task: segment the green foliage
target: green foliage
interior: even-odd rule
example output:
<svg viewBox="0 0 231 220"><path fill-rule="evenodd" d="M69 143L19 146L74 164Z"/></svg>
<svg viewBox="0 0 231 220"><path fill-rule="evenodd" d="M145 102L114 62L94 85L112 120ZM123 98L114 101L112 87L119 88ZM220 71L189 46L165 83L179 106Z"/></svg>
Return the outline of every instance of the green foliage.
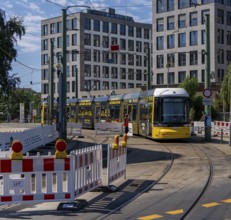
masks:
<svg viewBox="0 0 231 220"><path fill-rule="evenodd" d="M193 99L196 94L196 93L198 90L199 85L198 83L198 79L195 77L190 78L188 75L183 82L178 86L182 88L183 88L188 92L190 99Z"/></svg>
<svg viewBox="0 0 231 220"><path fill-rule="evenodd" d="M15 81L14 78L15 74L11 76L9 72L12 68L11 65L13 60L15 60L17 56L17 51L14 47L17 42L17 39L21 39L21 38L25 33L25 28L23 25L23 19L18 17L14 17L7 20L6 19L4 11L0 10L0 68L0 85L2 92L7 94L10 91L8 90L14 88L20 83L20 79L18 77Z"/></svg>

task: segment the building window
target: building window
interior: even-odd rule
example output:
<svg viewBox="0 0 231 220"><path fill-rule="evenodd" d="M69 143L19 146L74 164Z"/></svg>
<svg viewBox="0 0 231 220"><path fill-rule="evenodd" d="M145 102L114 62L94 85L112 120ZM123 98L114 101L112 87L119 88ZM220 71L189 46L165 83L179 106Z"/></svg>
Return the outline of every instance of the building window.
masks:
<svg viewBox="0 0 231 220"><path fill-rule="evenodd" d="M89 49L85 49L84 56L84 60L87 61L91 61L91 50Z"/></svg>
<svg viewBox="0 0 231 220"><path fill-rule="evenodd" d="M109 67L107 66L103 66L103 78L109 78Z"/></svg>
<svg viewBox="0 0 231 220"><path fill-rule="evenodd" d="M175 73L173 72L168 72L168 84L175 84Z"/></svg>
<svg viewBox="0 0 231 220"><path fill-rule="evenodd" d="M118 78L118 68L114 67L112 67L111 70L111 78L116 79Z"/></svg>
<svg viewBox="0 0 231 220"><path fill-rule="evenodd" d="M230 45L231 45L231 31L227 31L227 44Z"/></svg>
<svg viewBox="0 0 231 220"><path fill-rule="evenodd" d="M193 46L198 45L198 32L197 31L193 31L191 32L190 33L190 46Z"/></svg>
<svg viewBox="0 0 231 220"><path fill-rule="evenodd" d="M100 35L93 35L93 45L96 47L100 47Z"/></svg>
<svg viewBox="0 0 231 220"><path fill-rule="evenodd" d="M77 34L72 34L72 43L73 47L75 45L77 45Z"/></svg>
<svg viewBox="0 0 231 220"><path fill-rule="evenodd" d="M205 15L209 14L209 9L205 10L202 10L201 19L201 24L205 24L205 19L206 19Z"/></svg>
<svg viewBox="0 0 231 220"><path fill-rule="evenodd" d="M227 0L226 3L228 6L231 6L231 0Z"/></svg>
<svg viewBox="0 0 231 220"><path fill-rule="evenodd" d="M91 19L87 18L84 18L84 29L87 30L91 30Z"/></svg>
<svg viewBox="0 0 231 220"><path fill-rule="evenodd" d="M193 5L194 7L198 5L196 4L202 3L198 0L190 0L190 4L191 8Z"/></svg>
<svg viewBox="0 0 231 220"><path fill-rule="evenodd" d="M105 33L109 33L109 22L103 21L103 32Z"/></svg>
<svg viewBox="0 0 231 220"><path fill-rule="evenodd" d="M42 28L42 36L44 36L48 35L48 25L43 25Z"/></svg>
<svg viewBox="0 0 231 220"><path fill-rule="evenodd" d="M198 24L198 16L197 12L193 12L191 13L190 14L190 26L197 26Z"/></svg>
<svg viewBox="0 0 231 220"><path fill-rule="evenodd" d="M84 36L84 44L90 46L91 44L91 34L89 34L85 33Z"/></svg>
<svg viewBox="0 0 231 220"><path fill-rule="evenodd" d="M130 80L134 80L134 69L128 69L128 79Z"/></svg>
<svg viewBox="0 0 231 220"><path fill-rule="evenodd" d="M120 64L122 65L126 65L126 54L124 53L120 53Z"/></svg>
<svg viewBox="0 0 231 220"><path fill-rule="evenodd" d="M164 74L162 73L157 73L157 84L164 84Z"/></svg>
<svg viewBox="0 0 231 220"><path fill-rule="evenodd" d="M78 54L77 50L73 50L72 53L72 61L77 61L77 54Z"/></svg>
<svg viewBox="0 0 231 220"><path fill-rule="evenodd" d="M171 16L167 18L167 30L174 30L175 28L175 22L174 18L175 20L174 16Z"/></svg>
<svg viewBox="0 0 231 220"><path fill-rule="evenodd" d="M100 66L98 65L94 65L94 77L100 78Z"/></svg>
<svg viewBox="0 0 231 220"><path fill-rule="evenodd" d="M156 56L157 60L157 68L160 69L158 68L163 68L164 66L164 55L158 55Z"/></svg>
<svg viewBox="0 0 231 220"><path fill-rule="evenodd" d="M185 14L181 14L179 15L178 16L178 28L185 28L186 26L186 15Z"/></svg>
<svg viewBox="0 0 231 220"><path fill-rule="evenodd" d="M99 32L100 32L100 20L94 20L94 29L92 30Z"/></svg>
<svg viewBox="0 0 231 220"><path fill-rule="evenodd" d="M47 80L48 79L48 75L49 73L48 69L43 69L42 72L42 80Z"/></svg>
<svg viewBox="0 0 231 220"><path fill-rule="evenodd" d="M178 0L178 9L181 9L189 7L189 0Z"/></svg>
<svg viewBox="0 0 231 220"><path fill-rule="evenodd" d="M50 26L50 34L55 34L56 32L56 24L55 23L51 23Z"/></svg>
<svg viewBox="0 0 231 220"><path fill-rule="evenodd" d="M178 72L178 83L181 83L185 80L186 76L186 72L185 71L182 71Z"/></svg>
<svg viewBox="0 0 231 220"><path fill-rule="evenodd" d="M175 65L175 54L173 53L171 54L167 54L167 63L168 69L170 67L174 67Z"/></svg>
<svg viewBox="0 0 231 220"><path fill-rule="evenodd" d="M220 81L221 83L224 79L224 69L218 69L218 74L217 75L219 83Z"/></svg>
<svg viewBox="0 0 231 220"><path fill-rule="evenodd" d="M198 78L197 70L191 70L190 73L190 78L194 78L192 77Z"/></svg>
<svg viewBox="0 0 231 220"><path fill-rule="evenodd" d="M203 70L205 69L201 70L201 82L205 82L205 70Z"/></svg>
<svg viewBox="0 0 231 220"><path fill-rule="evenodd" d="M48 50L48 39L44 39L46 40L42 40L42 50Z"/></svg>
<svg viewBox="0 0 231 220"><path fill-rule="evenodd" d="M118 44L117 39L117 38L112 37L111 40L111 45L117 45Z"/></svg>
<svg viewBox="0 0 231 220"><path fill-rule="evenodd" d="M121 35L125 36L126 34L126 26L122 24L120 24L120 35Z"/></svg>
<svg viewBox="0 0 231 220"><path fill-rule="evenodd" d="M134 27L132 26L128 26L128 36L130 37L134 37Z"/></svg>
<svg viewBox="0 0 231 220"><path fill-rule="evenodd" d="M42 65L44 65L48 64L48 54L43 54L42 57Z"/></svg>
<svg viewBox="0 0 231 220"><path fill-rule="evenodd" d="M157 22L156 31L159 32L164 31L164 19L162 18L158 19L157 18Z"/></svg>
<svg viewBox="0 0 231 220"><path fill-rule="evenodd" d="M201 44L204 45L206 40L206 35L205 30L201 30Z"/></svg>
<svg viewBox="0 0 231 220"><path fill-rule="evenodd" d="M43 84L43 94L48 94L49 90L48 83L44 83L46 84Z"/></svg>
<svg viewBox="0 0 231 220"><path fill-rule="evenodd" d="M150 33L149 29L144 29L144 39L150 39Z"/></svg>
<svg viewBox="0 0 231 220"><path fill-rule="evenodd" d="M66 46L69 47L70 43L69 36L68 34L66 37Z"/></svg>
<svg viewBox="0 0 231 220"><path fill-rule="evenodd" d="M61 48L62 46L62 39L63 38L59 37L57 39L57 48Z"/></svg>
<svg viewBox="0 0 231 220"><path fill-rule="evenodd" d="M174 11L174 0L167 0L167 11Z"/></svg>
<svg viewBox="0 0 231 220"><path fill-rule="evenodd" d="M164 38L165 37L161 36L156 38L157 42L156 46L157 44L157 50L163 50L164 48Z"/></svg>
<svg viewBox="0 0 231 220"><path fill-rule="evenodd" d="M224 24L224 10L218 9L217 10L217 23L222 24Z"/></svg>
<svg viewBox="0 0 231 220"><path fill-rule="evenodd" d="M205 64L206 53L205 50L202 50L201 53L201 64Z"/></svg>
<svg viewBox="0 0 231 220"><path fill-rule="evenodd" d="M124 39L120 39L120 49L122 50L126 50L126 40Z"/></svg>
<svg viewBox="0 0 231 220"><path fill-rule="evenodd" d="M98 50L94 50L93 53L93 61L96 62L100 62L100 51Z"/></svg>
<svg viewBox="0 0 231 220"><path fill-rule="evenodd" d="M128 65L132 65L133 67L134 63L134 55L133 54L129 54L128 57Z"/></svg>
<svg viewBox="0 0 231 220"><path fill-rule="evenodd" d="M167 48L170 49L174 48L175 46L174 41L175 43L175 38L173 33L172 35L168 35L167 38Z"/></svg>
<svg viewBox="0 0 231 220"><path fill-rule="evenodd" d="M164 0L157 0L156 11L157 13L161 13L164 12Z"/></svg>
<svg viewBox="0 0 231 220"><path fill-rule="evenodd" d="M136 27L136 36L137 38L141 38L142 36L142 28Z"/></svg>
<svg viewBox="0 0 231 220"><path fill-rule="evenodd" d="M197 65L198 63L198 52L196 51L190 51L190 65Z"/></svg>
<svg viewBox="0 0 231 220"><path fill-rule="evenodd" d="M113 34L117 34L117 24L116 23L112 23L111 26L111 33Z"/></svg>
<svg viewBox="0 0 231 220"><path fill-rule="evenodd" d="M182 33L178 34L178 47L185 47L186 45L186 33Z"/></svg>
<svg viewBox="0 0 231 220"><path fill-rule="evenodd" d="M104 48L108 48L109 46L109 37L105 36L103 36L103 40L102 45Z"/></svg>
<svg viewBox="0 0 231 220"><path fill-rule="evenodd" d="M130 51L134 51L134 41L132 40L128 40L128 50Z"/></svg>
<svg viewBox="0 0 231 220"><path fill-rule="evenodd" d="M120 89L125 89L126 87L126 83L120 83Z"/></svg>
<svg viewBox="0 0 231 220"><path fill-rule="evenodd" d="M231 62L231 51L229 50L227 50L227 64L229 65Z"/></svg>
<svg viewBox="0 0 231 220"><path fill-rule="evenodd" d="M71 20L72 24L72 30L77 30L77 18L75 18Z"/></svg>
<svg viewBox="0 0 231 220"><path fill-rule="evenodd" d="M57 22L57 33L61 33L62 29L62 22Z"/></svg>
<svg viewBox="0 0 231 220"><path fill-rule="evenodd" d="M220 49L218 49L217 57L219 65L220 64L224 64L224 50Z"/></svg>
<svg viewBox="0 0 231 220"><path fill-rule="evenodd" d="M178 53L178 66L186 66L186 53L184 52L182 53Z"/></svg>
<svg viewBox="0 0 231 220"><path fill-rule="evenodd" d="M138 55L136 55L136 66L142 66L142 56Z"/></svg>
<svg viewBox="0 0 231 220"><path fill-rule="evenodd" d="M120 68L120 79L126 79L126 68Z"/></svg>
<svg viewBox="0 0 231 220"><path fill-rule="evenodd" d="M224 44L224 30L222 29L218 29L217 32L217 43L222 44Z"/></svg>
<svg viewBox="0 0 231 220"><path fill-rule="evenodd" d="M142 42L140 41L136 41L136 52L142 52Z"/></svg>

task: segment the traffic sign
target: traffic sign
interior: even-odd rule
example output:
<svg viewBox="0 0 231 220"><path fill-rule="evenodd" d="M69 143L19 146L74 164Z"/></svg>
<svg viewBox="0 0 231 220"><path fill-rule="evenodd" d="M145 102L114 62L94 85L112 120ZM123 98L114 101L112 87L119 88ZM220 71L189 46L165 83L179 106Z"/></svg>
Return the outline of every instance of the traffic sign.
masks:
<svg viewBox="0 0 231 220"><path fill-rule="evenodd" d="M211 105L212 100L210 99L212 98L204 98L203 101L203 105Z"/></svg>
<svg viewBox="0 0 231 220"><path fill-rule="evenodd" d="M206 98L210 98L212 94L212 90L210 89L204 89L203 94L204 97Z"/></svg>

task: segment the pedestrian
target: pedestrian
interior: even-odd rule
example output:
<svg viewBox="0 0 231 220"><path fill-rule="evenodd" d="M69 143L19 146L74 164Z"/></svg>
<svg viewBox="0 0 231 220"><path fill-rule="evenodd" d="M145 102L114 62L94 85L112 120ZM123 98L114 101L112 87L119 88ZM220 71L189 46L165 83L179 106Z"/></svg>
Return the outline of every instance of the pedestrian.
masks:
<svg viewBox="0 0 231 220"><path fill-rule="evenodd" d="M128 114L126 114L124 120L125 133L127 134L129 129L128 128L128 123L129 119L128 118Z"/></svg>

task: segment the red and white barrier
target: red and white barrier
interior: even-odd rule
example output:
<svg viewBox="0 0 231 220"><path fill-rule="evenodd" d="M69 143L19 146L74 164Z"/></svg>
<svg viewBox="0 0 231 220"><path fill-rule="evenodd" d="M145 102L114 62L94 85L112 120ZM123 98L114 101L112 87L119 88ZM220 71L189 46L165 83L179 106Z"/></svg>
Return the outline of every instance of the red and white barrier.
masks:
<svg viewBox="0 0 231 220"><path fill-rule="evenodd" d="M73 167L72 162L75 156L70 156L64 159L55 159L51 156L39 156L37 157L26 157L22 160L12 160L8 158L4 158L0 159L0 174L2 175L3 189L0 196L0 204L5 203L12 203L35 202L72 200L74 199L73 186ZM64 183L64 173L66 180Z"/></svg>
<svg viewBox="0 0 231 220"><path fill-rule="evenodd" d="M127 153L127 148L125 147L119 147L118 149L114 149L113 150L112 145L108 145L108 149L107 168L107 185L109 185L114 181L122 177L123 175L126 179L126 171Z"/></svg>
<svg viewBox="0 0 231 220"><path fill-rule="evenodd" d="M221 121L214 121L214 136L221 136L221 135L229 137L229 122Z"/></svg>

